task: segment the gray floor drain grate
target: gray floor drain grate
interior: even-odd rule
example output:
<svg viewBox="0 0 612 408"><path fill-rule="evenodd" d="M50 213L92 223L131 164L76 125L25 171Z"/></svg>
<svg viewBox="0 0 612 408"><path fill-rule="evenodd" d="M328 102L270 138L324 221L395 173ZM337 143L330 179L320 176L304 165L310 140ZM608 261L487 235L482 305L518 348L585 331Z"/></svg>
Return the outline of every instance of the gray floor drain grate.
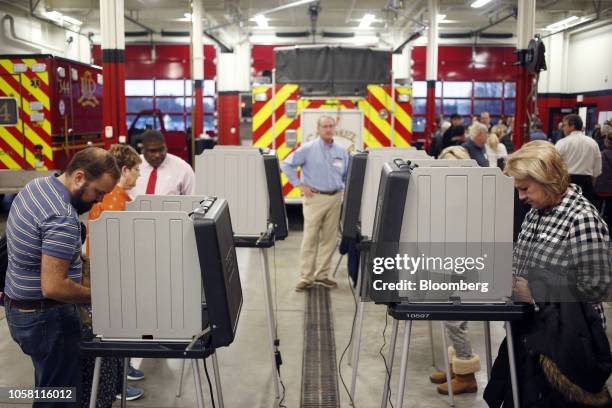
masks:
<svg viewBox="0 0 612 408"><path fill-rule="evenodd" d="M308 293L304 330L305 337L304 341L301 402L301 408L339 408L339 402L335 341L331 311L330 290L318 285L311 288Z"/></svg>

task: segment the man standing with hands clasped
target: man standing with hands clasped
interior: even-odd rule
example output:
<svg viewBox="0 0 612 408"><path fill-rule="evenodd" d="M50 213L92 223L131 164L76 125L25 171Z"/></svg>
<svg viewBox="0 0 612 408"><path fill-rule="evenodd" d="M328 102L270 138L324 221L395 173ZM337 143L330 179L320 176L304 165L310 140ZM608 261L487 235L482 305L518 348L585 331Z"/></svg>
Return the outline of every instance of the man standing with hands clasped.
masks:
<svg viewBox="0 0 612 408"><path fill-rule="evenodd" d="M314 140L305 143L282 162L281 167L291 183L302 191L303 197L304 232L301 250L301 278L295 289L299 292L309 288L315 283L333 289L338 284L329 278L331 258L335 248L342 202L342 195L348 170L348 152L334 141L336 123L335 119L329 116L321 116L317 123L317 133L319 137ZM297 174L298 165L302 168L302 181ZM321 263L316 267L318 257Z"/></svg>

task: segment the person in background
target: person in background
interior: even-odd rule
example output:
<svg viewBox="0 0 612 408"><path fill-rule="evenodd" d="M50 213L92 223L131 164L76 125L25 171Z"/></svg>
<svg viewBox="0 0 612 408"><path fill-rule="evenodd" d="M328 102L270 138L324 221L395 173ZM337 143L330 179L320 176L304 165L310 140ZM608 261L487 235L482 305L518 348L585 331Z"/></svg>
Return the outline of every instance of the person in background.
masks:
<svg viewBox="0 0 612 408"><path fill-rule="evenodd" d="M496 126L492 128L493 132L488 135L487 140L485 146L486 152L490 167L498 167L503 168L503 163L508 155L507 151L505 146L500 142L498 134L501 134L502 129Z"/></svg>
<svg viewBox="0 0 612 408"><path fill-rule="evenodd" d="M555 144L564 137L563 128L563 122L559 122L556 130L552 132L551 141L554 145Z"/></svg>
<svg viewBox="0 0 612 408"><path fill-rule="evenodd" d="M440 154L438 158L440 160L469 160L470 156L466 149L461 146L451 146L444 149Z"/></svg>
<svg viewBox="0 0 612 408"><path fill-rule="evenodd" d="M128 145L117 144L110 147L109 154L114 157L120 170L121 175L115 187L110 193L106 194L100 203L96 203L88 213L88 221L90 222L99 218L104 211L124 211L127 203L131 201L128 192L133 189L140 174L139 167L142 161L135 149ZM104 358L101 374L106 380L101 382L97 400L97 406L110 406L116 395L122 391L123 364L121 359ZM83 370L84 396L88 397L83 399L84 404L88 403L93 374L95 358L86 358L84 362ZM83 324L83 337L89 337L93 335L88 307L81 307L81 313ZM131 401L142 397L143 393L141 387L127 386L126 399ZM136 381L144 379L144 373L129 364L128 369L128 380ZM86 246L88 257L90 254L89 227L88 225L87 242Z"/></svg>
<svg viewBox="0 0 612 408"><path fill-rule="evenodd" d="M27 183L14 200L8 217L6 233L8 256L8 264L6 273L5 302L6 317L11 336L25 354L31 357L34 368L34 386L39 387L76 387L78 395L81 391L82 363L79 348L81 337L81 326L77 304L91 303L91 289L81 284L82 273L81 242L82 226L78 218L113 189L120 175L115 159L103 149L90 147L76 153L61 176L37 178ZM50 403L34 402L33 407L49 407ZM78 404L66 403L61 406L74 407Z"/></svg>
<svg viewBox="0 0 612 408"><path fill-rule="evenodd" d="M485 111L482 111L480 115L480 123L486 126L487 127L487 131L489 132L492 126L489 112Z"/></svg>
<svg viewBox="0 0 612 408"><path fill-rule="evenodd" d="M430 148L430 156L437 157L441 151L443 147L443 136L446 131L451 127L451 123L445 120L444 121L442 116L439 117L439 123L438 128L432 138Z"/></svg>
<svg viewBox="0 0 612 408"><path fill-rule="evenodd" d="M343 194L348 168L348 152L335 142L336 120L329 116L321 116L317 122L317 132L319 137L302 145L281 163L281 168L293 185L300 189L303 194L304 233L301 249L301 258L300 262L301 276L295 290L299 292L318 284L328 288L337 287L337 283L329 278L331 260L336 244ZM297 166L301 167L303 177L301 181L297 174ZM317 258L321 261L317 269Z"/></svg>
<svg viewBox="0 0 612 408"><path fill-rule="evenodd" d="M507 118L506 129L506 130L502 137L500 138L500 142L504 144L508 153L511 153L515 151L515 148L513 143L512 138L514 123L514 116L510 116Z"/></svg>
<svg viewBox="0 0 612 408"><path fill-rule="evenodd" d="M545 132L544 134L542 123L540 121L536 121L534 125L534 129L531 133L530 136L531 141L538 140L549 141L548 137Z"/></svg>
<svg viewBox="0 0 612 408"><path fill-rule="evenodd" d="M604 138L603 134L602 133L601 125L598 123L599 124L595 124L594 129L591 136L597 143L600 149L601 152L605 149Z"/></svg>
<svg viewBox="0 0 612 408"><path fill-rule="evenodd" d="M454 394L473 393L477 392L477 382L474 374L479 371L481 367L480 362L480 357L473 351L469 337L468 321L445 321L444 324L450 340L452 344L447 350L451 367L451 386ZM470 159L468 152L461 146L452 146L447 148L440 154L439 160ZM439 394L448 395L448 385L445 371L436 371L430 375L430 381L435 384L440 384L436 387Z"/></svg>
<svg viewBox="0 0 612 408"><path fill-rule="evenodd" d="M459 115L455 113L451 115L451 126L444 132L442 140L442 149L446 148L450 146L461 145L465 140L465 128L463 125L463 118Z"/></svg>
<svg viewBox="0 0 612 408"><path fill-rule="evenodd" d="M489 162L487 156L485 147L488 136L488 131L486 126L478 122L471 124L469 139L462 145L468 152L471 158L475 160L480 167L489 167Z"/></svg>
<svg viewBox="0 0 612 408"><path fill-rule="evenodd" d="M130 192L130 196L134 198L139 195L151 194L162 195L193 195L195 191L195 175L193 170L189 164L177 156L168 153L168 151L163 134L156 130L148 130L142 135L143 153L141 157L143 161L140 167L140 176L137 181L135 186Z"/></svg>
<svg viewBox="0 0 612 408"><path fill-rule="evenodd" d="M502 343L491 372L491 377L484 393L484 399L491 408L519 406L545 408L570 407L609 407L612 401L605 385L609 375L612 358L605 330L605 318L601 301L608 298L612 280L609 232L594 206L580 193L580 187L571 183L566 164L552 144L542 141L532 141L508 157L504 173L513 178L521 200L527 202L531 207L523 223L513 252L513 301L533 305L531 313L512 325L514 355L519 401L513 401L510 383L507 339Z"/></svg>
<svg viewBox="0 0 612 408"><path fill-rule="evenodd" d="M602 160L602 172L597 179L595 185L595 191L600 200L602 200L603 204L602 212L604 220L608 226L609 229L612 228L612 128L609 124L602 127L602 135L604 142L605 149L601 152Z"/></svg>
<svg viewBox="0 0 612 408"><path fill-rule="evenodd" d="M556 144L555 146L566 164L570 175L571 181L581 187L582 194L592 203L597 207L600 203L595 194L593 182L601 174L602 158L598 145L591 137L587 136L583 133L583 123L580 116L575 114L571 114L564 117L563 122L563 129L565 137Z"/></svg>

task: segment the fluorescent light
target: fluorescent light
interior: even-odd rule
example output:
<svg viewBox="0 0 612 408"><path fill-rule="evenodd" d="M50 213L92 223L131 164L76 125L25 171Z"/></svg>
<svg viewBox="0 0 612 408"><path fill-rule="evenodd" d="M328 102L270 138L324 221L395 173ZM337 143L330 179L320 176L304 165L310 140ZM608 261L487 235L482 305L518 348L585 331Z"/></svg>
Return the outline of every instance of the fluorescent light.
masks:
<svg viewBox="0 0 612 408"><path fill-rule="evenodd" d="M65 15L63 15L62 20L70 24L75 25L82 25L82 21L79 20Z"/></svg>
<svg viewBox="0 0 612 408"><path fill-rule="evenodd" d="M475 0L471 5L472 8L478 8L482 7L492 1L493 0Z"/></svg>
<svg viewBox="0 0 612 408"><path fill-rule="evenodd" d="M555 23L549 25L545 27L545 30L550 31L556 31L554 30L565 28L574 25L578 23L580 19L576 16L573 16L566 18Z"/></svg>
<svg viewBox="0 0 612 408"><path fill-rule="evenodd" d="M438 21L439 23L443 21L443 19L444 21L447 15L445 14L439 14L437 15Z"/></svg>
<svg viewBox="0 0 612 408"><path fill-rule="evenodd" d="M65 15L64 16L61 12L55 11L46 11L42 13L47 19L51 20L63 25L63 23L67 23L73 25L82 25L82 21L79 20L75 18Z"/></svg>
<svg viewBox="0 0 612 408"><path fill-rule="evenodd" d="M45 17L51 20L61 23L62 15L63 14L57 11L46 11L42 13Z"/></svg>
<svg viewBox="0 0 612 408"><path fill-rule="evenodd" d="M250 19L256 22L259 28L266 28L270 25L268 25L268 20L264 15L260 14L257 15Z"/></svg>
<svg viewBox="0 0 612 408"><path fill-rule="evenodd" d="M371 14L365 14L361 20L359 26L357 27L361 29L370 27L370 26L375 20L375 15Z"/></svg>
<svg viewBox="0 0 612 408"><path fill-rule="evenodd" d="M192 14L190 13L184 13L184 18L188 20L192 20L191 19Z"/></svg>

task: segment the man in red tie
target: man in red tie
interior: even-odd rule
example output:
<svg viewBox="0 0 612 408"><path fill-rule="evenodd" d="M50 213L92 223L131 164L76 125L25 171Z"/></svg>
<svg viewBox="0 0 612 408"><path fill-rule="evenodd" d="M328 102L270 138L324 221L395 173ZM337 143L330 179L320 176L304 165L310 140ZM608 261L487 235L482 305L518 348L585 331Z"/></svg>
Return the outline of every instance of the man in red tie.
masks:
<svg viewBox="0 0 612 408"><path fill-rule="evenodd" d="M148 130L142 135L143 151L143 162L140 168L140 176L137 181L135 187L129 192L132 197L145 194L168 195L193 195L195 190L195 175L190 165L186 162L177 156L168 153L164 136L159 131L153 130Z"/></svg>

